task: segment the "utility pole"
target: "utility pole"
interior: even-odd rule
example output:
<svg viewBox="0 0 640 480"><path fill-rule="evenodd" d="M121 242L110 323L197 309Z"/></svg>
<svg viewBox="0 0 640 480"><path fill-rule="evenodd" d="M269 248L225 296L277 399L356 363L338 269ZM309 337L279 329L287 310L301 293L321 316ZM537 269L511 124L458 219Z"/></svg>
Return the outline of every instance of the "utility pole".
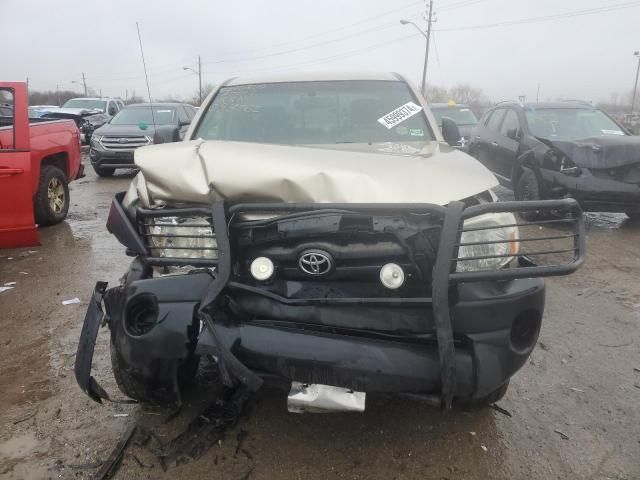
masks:
<svg viewBox="0 0 640 480"><path fill-rule="evenodd" d="M631 102L631 109L630 114L633 115L637 90L639 74L640 74L640 51L635 51L634 54L638 59L638 64L635 79L632 99Z"/></svg>
<svg viewBox="0 0 640 480"><path fill-rule="evenodd" d="M84 89L84 96L87 97L88 95L85 73L83 71L82 76L83 83Z"/></svg>
<svg viewBox="0 0 640 480"><path fill-rule="evenodd" d="M422 89L423 95L426 99L426 78L428 63L430 44L430 40L432 24L433 4L433 0L430 0L429 2L428 21L427 26L426 43L425 58L423 70L422 85Z"/></svg>
<svg viewBox="0 0 640 480"><path fill-rule="evenodd" d="M102 98L102 90L100 87L99 92L99 97Z"/></svg>
<svg viewBox="0 0 640 480"><path fill-rule="evenodd" d="M537 87L536 102L539 102L540 88L540 83L538 83Z"/></svg>
<svg viewBox="0 0 640 480"><path fill-rule="evenodd" d="M202 75L201 58L199 54L198 59L198 66L199 86L199 104L202 105Z"/></svg>
<svg viewBox="0 0 640 480"><path fill-rule="evenodd" d="M403 25L412 24L426 39L426 45L422 79L421 88L422 94L426 99L426 78L428 63L430 44L431 31L433 20L433 0L429 0L428 7L428 12L424 12L427 16L427 29L425 33L417 24L412 21L401 19L400 22Z"/></svg>
<svg viewBox="0 0 640 480"><path fill-rule="evenodd" d="M56 88L57 102L59 107L61 106L60 89L59 90L60 85L58 84L56 84Z"/></svg>
<svg viewBox="0 0 640 480"><path fill-rule="evenodd" d="M29 84L30 80L29 77L26 77L26 85L28 91L29 88Z"/></svg>

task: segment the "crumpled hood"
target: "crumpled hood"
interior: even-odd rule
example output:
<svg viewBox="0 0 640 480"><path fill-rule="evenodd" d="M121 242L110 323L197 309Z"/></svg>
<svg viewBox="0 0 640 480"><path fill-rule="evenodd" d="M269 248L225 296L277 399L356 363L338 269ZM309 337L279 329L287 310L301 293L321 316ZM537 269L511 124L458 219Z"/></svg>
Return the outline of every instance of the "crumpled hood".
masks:
<svg viewBox="0 0 640 480"><path fill-rule="evenodd" d="M640 163L640 137L636 136L614 136L612 135L571 141L547 139L543 139L550 143L568 157L575 165L585 168L614 168L631 164Z"/></svg>
<svg viewBox="0 0 640 480"><path fill-rule="evenodd" d="M56 113L64 113L77 115L81 116L85 116L98 114L105 113L100 109L75 108L68 108L70 107L64 108L63 107L50 111Z"/></svg>
<svg viewBox="0 0 640 480"><path fill-rule="evenodd" d="M138 148L135 152L135 162L141 172L134 178L124 199L124 205L131 213L137 205L146 207L167 204L193 203L206 204L222 198L237 202L241 201L335 203L433 203L442 205L480 193L498 184L493 174L473 158L445 144L432 142L418 155L395 153L375 153L295 146L234 142L197 140Z"/></svg>

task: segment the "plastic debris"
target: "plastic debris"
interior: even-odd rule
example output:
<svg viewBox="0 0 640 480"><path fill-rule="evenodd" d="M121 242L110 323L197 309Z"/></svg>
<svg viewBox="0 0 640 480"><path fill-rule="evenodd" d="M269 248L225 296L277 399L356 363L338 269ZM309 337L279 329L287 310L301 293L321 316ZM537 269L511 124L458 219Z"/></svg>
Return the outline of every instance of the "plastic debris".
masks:
<svg viewBox="0 0 640 480"><path fill-rule="evenodd" d="M75 298L67 300L62 301L62 305L80 304L81 302L79 298L75 297Z"/></svg>
<svg viewBox="0 0 640 480"><path fill-rule="evenodd" d="M555 429L554 432L558 434L562 439L567 440L569 439L569 436L562 432L562 431Z"/></svg>
<svg viewBox="0 0 640 480"><path fill-rule="evenodd" d="M114 416L112 417L127 417L130 415L127 413L117 413L112 415Z"/></svg>
<svg viewBox="0 0 640 480"><path fill-rule="evenodd" d="M8 287L0 287L0 293L1 293L8 290L15 288L11 286L6 286Z"/></svg>
<svg viewBox="0 0 640 480"><path fill-rule="evenodd" d="M468 433L472 436L475 436L476 434L476 432L475 431L471 431Z"/></svg>
<svg viewBox="0 0 640 480"><path fill-rule="evenodd" d="M488 450L488 448L483 444L480 446L483 451L487 452Z"/></svg>
<svg viewBox="0 0 640 480"><path fill-rule="evenodd" d="M581 393L585 393L585 391L581 389L573 387L572 387L569 389L575 392Z"/></svg>
<svg viewBox="0 0 640 480"><path fill-rule="evenodd" d="M17 285L17 282L13 281L12 282L8 282L4 283L4 286L13 286Z"/></svg>

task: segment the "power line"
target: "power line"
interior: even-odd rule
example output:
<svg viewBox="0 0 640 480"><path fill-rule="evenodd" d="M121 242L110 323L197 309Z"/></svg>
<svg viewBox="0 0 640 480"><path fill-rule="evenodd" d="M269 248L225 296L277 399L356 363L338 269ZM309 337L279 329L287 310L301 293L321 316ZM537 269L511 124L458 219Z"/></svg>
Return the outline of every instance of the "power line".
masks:
<svg viewBox="0 0 640 480"><path fill-rule="evenodd" d="M557 14L526 18L508 21L486 24L473 25L438 29L434 31L441 32L470 30L508 26L540 22L546 21L600 13L605 13L640 6L640 1L633 1L620 4L568 12Z"/></svg>
<svg viewBox="0 0 640 480"><path fill-rule="evenodd" d="M399 12L413 6L423 4L423 0L419 1L414 1L398 8L379 13L350 24L328 30L291 41L284 42L254 49L228 53L225 55L243 55L286 46L293 44L298 44L305 41L325 36L328 34L349 29L350 28L367 23L382 17Z"/></svg>
<svg viewBox="0 0 640 480"><path fill-rule="evenodd" d="M364 30L328 40L316 43L287 50L249 57L218 60L202 62L204 64L213 64L234 63L257 60L294 53L342 41L348 39L397 26L398 22L396 21L391 22L368 28ZM420 14L415 14L408 17L409 18L413 18Z"/></svg>
<svg viewBox="0 0 640 480"><path fill-rule="evenodd" d="M301 67L317 65L338 59L351 57L357 54L374 50L412 38L416 38L420 34L411 34L409 35L388 40L362 48L323 58L310 61L273 68L272 67L255 70L235 70L229 71L229 70L213 72L214 71L202 72L209 75L224 74L234 75L237 74L252 74L256 73L289 70Z"/></svg>

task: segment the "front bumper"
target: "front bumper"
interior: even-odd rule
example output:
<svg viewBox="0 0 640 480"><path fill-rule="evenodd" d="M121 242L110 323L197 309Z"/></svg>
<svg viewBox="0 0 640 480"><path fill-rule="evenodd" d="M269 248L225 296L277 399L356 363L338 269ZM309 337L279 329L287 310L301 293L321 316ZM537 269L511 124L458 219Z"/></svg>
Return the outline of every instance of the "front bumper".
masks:
<svg viewBox="0 0 640 480"><path fill-rule="evenodd" d="M420 393L436 396L444 407L450 407L454 398L479 399L499 388L525 363L537 340L544 307L544 284L540 276L566 274L577 269L584 259L584 225L574 200L489 204L466 208L459 202L433 210L444 214L439 247L431 281L431 298L312 298L292 300L231 280L231 253L227 231L228 219L245 205L227 210L222 202L214 204L212 218L218 246L218 259L215 274L210 270L157 278L145 278L128 273L124 285L108 290L99 283L87 313L76 362L76 376L82 389L94 399L106 398L90 374L92 352L99 324L103 319L101 303L104 297L106 323L110 326L113 346L131 373L143 382L156 386L158 403L180 403L175 367L192 355L212 355L217 359L223 381L228 384L242 383L255 390L261 387L264 378L322 384L369 392ZM539 209L542 204L548 208L568 208L578 213L574 261L568 265L514 268L485 272L456 272L449 259L456 258L462 219L489 211L505 211L511 209ZM147 262L163 264L162 259L151 257L116 199L110 215L109 229L128 249L128 253L144 255L143 260L135 259L130 272L146 271ZM130 327L143 301L159 320L151 330L141 333ZM324 309L324 315L306 315L304 309ZM339 323L340 318L357 318L357 323ZM388 313L386 325L380 321L380 313ZM271 205L267 211L284 209ZM351 209L372 207L350 205ZM329 208L342 209L347 207L333 205ZM149 215L167 215L154 211ZM325 320L312 322L311 317Z"/></svg>
<svg viewBox="0 0 640 480"><path fill-rule="evenodd" d="M109 151L96 149L92 144L89 153L91 162L94 167L111 168L135 168L134 157L134 149L123 151Z"/></svg>
<svg viewBox="0 0 640 480"><path fill-rule="evenodd" d="M585 211L621 212L640 211L640 185L612 179L600 178L592 175L587 169L583 169L581 175L574 177L555 171L541 168L540 172L552 195L556 197L561 196L569 196L576 199Z"/></svg>

